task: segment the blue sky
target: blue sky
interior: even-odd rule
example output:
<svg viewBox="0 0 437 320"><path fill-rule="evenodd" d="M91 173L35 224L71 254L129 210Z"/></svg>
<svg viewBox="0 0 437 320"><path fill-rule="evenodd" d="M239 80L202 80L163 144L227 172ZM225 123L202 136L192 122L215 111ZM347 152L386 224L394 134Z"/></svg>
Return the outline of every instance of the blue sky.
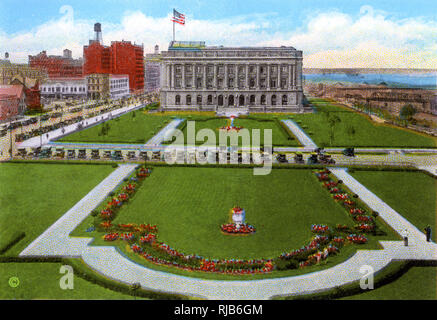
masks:
<svg viewBox="0 0 437 320"><path fill-rule="evenodd" d="M104 43L122 39L144 44L145 52L150 52L156 42L163 50L171 39L171 24L168 17L174 7L187 16L186 27L177 26L177 40L205 40L208 44L239 45L292 45L304 52L306 66L364 66L425 67L437 64L437 2L432 0L407 1L401 0L369 1L312 0L227 1L108 0L68 1L62 0L0 0L0 55L9 50L12 60L27 62L27 54L35 54L44 49L53 54L60 54L63 48L69 47L75 56L81 56L82 48L92 34L92 24L97 21L102 23ZM369 61L369 53L380 54Z"/></svg>

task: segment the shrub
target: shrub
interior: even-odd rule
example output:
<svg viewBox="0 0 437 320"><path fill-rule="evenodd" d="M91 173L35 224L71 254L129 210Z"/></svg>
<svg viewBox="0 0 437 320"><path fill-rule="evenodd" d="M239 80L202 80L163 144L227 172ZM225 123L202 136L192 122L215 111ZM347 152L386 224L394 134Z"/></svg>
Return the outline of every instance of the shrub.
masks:
<svg viewBox="0 0 437 320"><path fill-rule="evenodd" d="M285 259L277 258L273 261L276 268L277 270L281 270L296 269L299 267L299 263L297 260L293 259Z"/></svg>

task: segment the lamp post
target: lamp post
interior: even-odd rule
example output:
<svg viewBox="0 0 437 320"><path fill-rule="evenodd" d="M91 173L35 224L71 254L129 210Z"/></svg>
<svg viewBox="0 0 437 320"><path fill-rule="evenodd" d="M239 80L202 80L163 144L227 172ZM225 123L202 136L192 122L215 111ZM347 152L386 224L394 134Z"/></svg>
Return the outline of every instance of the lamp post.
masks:
<svg viewBox="0 0 437 320"><path fill-rule="evenodd" d="M13 151L12 148L13 147L12 144L12 130L13 130L12 126L12 122L10 120L10 126L9 124L10 130L10 147L9 151L10 155L10 160L12 160ZM11 115L11 113L9 110L7 113L7 117L8 119Z"/></svg>
<svg viewBox="0 0 437 320"><path fill-rule="evenodd" d="M40 141L40 149L42 146L42 137L41 124L42 120L41 118L41 114L40 112L39 121L39 125Z"/></svg>

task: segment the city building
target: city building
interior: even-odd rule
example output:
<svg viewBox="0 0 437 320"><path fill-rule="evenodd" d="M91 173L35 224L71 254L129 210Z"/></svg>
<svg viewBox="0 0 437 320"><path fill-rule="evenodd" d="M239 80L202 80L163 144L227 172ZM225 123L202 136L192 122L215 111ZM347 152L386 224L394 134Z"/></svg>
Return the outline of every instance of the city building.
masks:
<svg viewBox="0 0 437 320"><path fill-rule="evenodd" d="M96 23L94 28L95 32L95 38L89 41L89 45L85 46L83 50L84 63L83 68L84 75L97 74L108 74L128 75L130 92L134 94L139 93L143 93L144 89L144 73L143 54L144 50L142 45L133 44L129 41L113 41L110 46L104 46L102 42L101 32L101 28L100 24Z"/></svg>
<svg viewBox="0 0 437 320"><path fill-rule="evenodd" d="M109 74L105 73L92 73L94 74L90 74L85 78L87 78L88 98L95 100L100 99L104 99L109 98L110 93L109 92Z"/></svg>
<svg viewBox="0 0 437 320"><path fill-rule="evenodd" d="M48 80L40 86L41 96L47 99L66 99L70 98L75 99L86 99L88 95L88 86L86 77L78 77L76 78L53 78Z"/></svg>
<svg viewBox="0 0 437 320"><path fill-rule="evenodd" d="M244 107L253 112L304 112L310 110L303 107L302 72L302 52L292 47L207 47L204 42L184 42L172 41L167 51L162 52L161 105L164 110L214 110L231 107Z"/></svg>
<svg viewBox="0 0 437 320"><path fill-rule="evenodd" d="M43 70L47 72L49 78L63 78L82 77L82 71L83 59L73 59L71 51L67 49L65 49L62 56L53 55L47 56L46 51L43 51L36 55L35 56L29 55L28 60L29 66L33 68Z"/></svg>
<svg viewBox="0 0 437 320"><path fill-rule="evenodd" d="M158 91L160 88L160 82L162 58L161 54L159 52L159 46L156 44L154 53L146 54L144 61L144 65L145 75L144 79L145 85L145 92L149 93Z"/></svg>
<svg viewBox="0 0 437 320"><path fill-rule="evenodd" d="M26 109L26 102L25 100L26 98L23 85L0 85L0 120L12 119L19 115L22 115Z"/></svg>
<svg viewBox="0 0 437 320"><path fill-rule="evenodd" d="M129 86L129 76L127 75L112 75L112 73L109 77L109 94L111 99L120 99L118 98L128 97L130 93Z"/></svg>
<svg viewBox="0 0 437 320"><path fill-rule="evenodd" d="M330 98L349 104L362 104L388 111L393 114L398 115L402 107L408 104L412 105L417 111L422 113L437 114L437 91L418 88L403 88L389 87L385 85L370 85L366 84L358 85L347 85L340 83L335 84L311 83L307 83L306 89L311 95Z"/></svg>
<svg viewBox="0 0 437 320"><path fill-rule="evenodd" d="M19 75L26 78L38 80L40 83L48 77L47 72L42 70L29 67L27 64L17 64L9 62L9 55L7 52L5 55L5 59L0 59L0 85L9 85L13 77Z"/></svg>
<svg viewBox="0 0 437 320"><path fill-rule="evenodd" d="M18 114L20 100L14 95L6 94L0 94L0 121L8 120L13 118L17 116Z"/></svg>
<svg viewBox="0 0 437 320"><path fill-rule="evenodd" d="M39 80L26 77L24 77L20 74L13 77L10 82L11 85L17 85L22 86L24 91L25 97L25 104L28 109L41 109L41 97L39 85Z"/></svg>

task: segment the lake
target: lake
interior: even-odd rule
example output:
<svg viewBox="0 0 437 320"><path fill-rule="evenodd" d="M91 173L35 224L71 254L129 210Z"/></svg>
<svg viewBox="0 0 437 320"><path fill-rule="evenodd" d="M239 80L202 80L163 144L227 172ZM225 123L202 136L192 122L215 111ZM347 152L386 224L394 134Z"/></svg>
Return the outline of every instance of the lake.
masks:
<svg viewBox="0 0 437 320"><path fill-rule="evenodd" d="M414 87L428 89L437 89L437 73L433 72L428 73L402 74L374 73L350 74L340 73L318 74L304 74L304 78L306 81L319 82L338 82L347 83L378 84L384 81L388 86L395 87Z"/></svg>

